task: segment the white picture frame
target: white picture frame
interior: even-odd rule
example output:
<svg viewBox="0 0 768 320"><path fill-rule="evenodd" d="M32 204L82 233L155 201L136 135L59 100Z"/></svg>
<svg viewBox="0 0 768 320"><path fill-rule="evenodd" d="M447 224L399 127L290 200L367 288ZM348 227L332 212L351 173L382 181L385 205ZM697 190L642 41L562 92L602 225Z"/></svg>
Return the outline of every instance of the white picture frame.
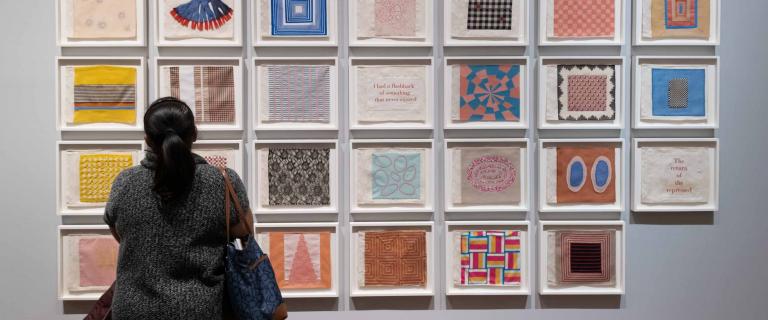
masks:
<svg viewBox="0 0 768 320"><path fill-rule="evenodd" d="M339 4L337 0L327 0L326 16L327 24L327 36L285 36L281 37L275 36L265 36L265 32L271 25L271 9L270 2L273 0L258 0L251 2L253 17L253 34L252 39L254 47L334 47L338 46L338 20ZM265 8L270 8L270 12L266 13L268 16L264 16L265 12Z"/></svg>
<svg viewBox="0 0 768 320"><path fill-rule="evenodd" d="M613 38L569 38L559 39L548 36L550 23L554 29L554 16L553 12L554 0L539 0L538 24L539 36L539 46L620 46L624 44L625 22L624 24L625 0L615 0L615 13L614 34Z"/></svg>
<svg viewBox="0 0 768 320"><path fill-rule="evenodd" d="M710 0L710 34L709 39L648 39L644 36L643 25L646 20L650 21L651 17L645 16L650 13L650 9L645 8L645 0L633 0L634 4L634 11L633 28L634 40L633 45L638 46L716 46L720 45L721 10L722 5L720 0Z"/></svg>
<svg viewBox="0 0 768 320"><path fill-rule="evenodd" d="M215 131L219 132L224 131L242 131L244 120L244 86L243 82L245 69L243 68L242 59L238 58L210 57L158 57L153 59L152 76L154 80L154 84L152 94L152 102L160 98L161 86L163 82L161 68L165 66L198 66L202 65L207 66L211 65L234 66L234 74L235 120L233 124L214 124L198 123L197 127L200 132Z"/></svg>
<svg viewBox="0 0 768 320"><path fill-rule="evenodd" d="M530 295L532 286L531 282L533 271L531 267L536 264L531 261L534 256L531 250L531 236L530 223L527 221L446 221L445 226L445 268L446 296L500 296L504 295L515 296L523 296ZM453 277L457 264L452 253L458 250L453 240L453 233L461 231L473 231L476 230L492 230L501 231L512 230L521 232L520 241L521 255L521 282L520 286L488 286L466 287L457 286L454 281Z"/></svg>
<svg viewBox="0 0 768 320"><path fill-rule="evenodd" d="M604 130L620 130L624 128L626 108L626 88L625 81L628 69L625 58L620 56L585 56L579 57L575 56L559 57L548 56L539 58L538 68L539 72L538 101L538 122L539 129ZM557 85L553 88L548 88L548 77L547 66L552 65L603 65L606 64L615 66L615 101L614 108L615 116L613 120L581 120L577 121L561 120L551 120L547 118L547 113L552 111L556 115L558 111L557 102L558 98ZM557 72L555 71L554 79L557 79Z"/></svg>
<svg viewBox="0 0 768 320"><path fill-rule="evenodd" d="M65 158L64 153L70 151L111 151L125 153L131 152L134 166L138 165L143 158L145 147L144 141L138 140L129 140L113 141L105 140L103 141L58 141L56 145L56 211L58 216L102 216L105 212L105 207L106 203L100 204L94 203L93 205L71 206L67 205L67 196L68 192L77 192L77 190L64 190L79 185L79 181L72 181L76 178L66 173L68 169L77 171L79 168L65 168L64 165Z"/></svg>
<svg viewBox="0 0 768 320"><path fill-rule="evenodd" d="M715 212L719 210L719 198L720 188L719 183L720 148L719 139L715 138L633 138L632 163L633 172L632 183L632 211L637 212L655 212L659 213L670 212ZM673 203L667 204L647 204L642 202L642 189L643 175L642 164L643 162L641 149L645 146L684 147L688 146L705 147L709 148L711 159L709 176L710 180L709 201L705 203L695 204L677 204Z"/></svg>
<svg viewBox="0 0 768 320"><path fill-rule="evenodd" d="M252 85L250 87L253 93L251 94L252 100L250 104L255 107L251 111L255 131L337 131L339 127L339 61L337 57L258 57L253 60L253 70L250 77ZM268 65L326 65L330 66L330 94L329 123L301 122L268 122L265 115L268 111L269 106L268 88L269 82L265 75L264 67Z"/></svg>
<svg viewBox="0 0 768 320"><path fill-rule="evenodd" d="M249 164L251 195L251 205L254 214L260 215L271 214L335 214L339 212L339 148L337 140L256 140L252 142L250 149ZM278 207L271 207L263 203L262 197L268 197L268 179L263 176L267 174L266 162L260 161L262 157L262 153L267 153L270 146L306 146L308 145L321 146L330 148L329 157L329 188L330 204L327 206L294 206L282 208Z"/></svg>
<svg viewBox="0 0 768 320"><path fill-rule="evenodd" d="M539 154L538 199L540 212L576 213L599 212L620 212L624 210L625 196L625 190L624 186L627 172L624 163L625 155L624 144L624 140L620 138L604 138L600 139L539 139ZM580 204L554 204L548 203L547 194L547 182L549 177L547 167L548 156L545 148L554 147L561 144L572 145L589 145L587 144L615 145L614 170L612 174L613 183L615 187L615 202L608 204L592 204L588 203Z"/></svg>
<svg viewBox="0 0 768 320"><path fill-rule="evenodd" d="M435 90L434 61L433 57L371 57L361 58L353 57L349 59L349 110L348 117L350 125L350 129L354 131L361 130L432 130L434 127L435 109L435 103L434 94ZM358 66L388 66L386 65L399 66L427 66L426 74L425 101L426 107L425 114L426 118L424 123L420 124L415 122L397 122L367 123L361 122L358 118L358 87L359 81L357 73Z"/></svg>
<svg viewBox="0 0 768 320"><path fill-rule="evenodd" d="M335 298L339 297L340 269L340 260L339 247L340 242L339 240L341 235L338 227L338 223L325 223L321 222L305 223L257 223L255 225L255 235L258 239L259 235L272 231L277 232L281 231L285 232L292 231L329 231L331 234L330 244L331 272L332 277L330 289L281 289L283 298ZM269 255L269 246L261 246L265 254Z"/></svg>
<svg viewBox="0 0 768 320"><path fill-rule="evenodd" d="M531 67L531 59L524 56L514 56L504 57L500 56L478 57L446 57L444 60L444 93L443 107L444 129L449 130L476 129L510 129L523 130L529 128L529 122L532 105L529 100L533 87ZM459 106L454 106L455 98L452 93L459 92L459 84L453 84L453 65L471 64L473 63L508 64L515 64L520 66L520 78L522 83L520 93L520 114L519 121L515 122L509 121L496 123L496 121L467 121L453 120L454 113L458 113Z"/></svg>
<svg viewBox="0 0 768 320"><path fill-rule="evenodd" d="M61 47L143 47L147 45L146 29L147 23L147 9L145 0L133 0L136 4L136 39L131 39L119 40L115 39L109 40L100 40L96 39L84 40L71 39L68 35L72 30L72 11L71 7L74 0L56 0L56 23L57 45Z"/></svg>
<svg viewBox="0 0 768 320"><path fill-rule="evenodd" d="M240 140L197 140L192 147L192 152L194 153L200 150L230 150L234 151L235 157L235 163L228 167L233 170L243 179L248 178L245 176L244 153L243 142Z"/></svg>
<svg viewBox="0 0 768 320"><path fill-rule="evenodd" d="M499 212L528 212L530 205L530 189L532 178L532 158L533 154L530 150L530 143L528 139L524 138L487 138L483 139L445 139L444 144L445 155L444 158L444 207L445 212L467 212L476 213ZM516 147L520 148L520 167L518 173L518 178L520 182L520 201L518 205L455 205L453 199L454 179L456 178L452 172L453 162L452 150L457 147Z"/></svg>
<svg viewBox="0 0 768 320"><path fill-rule="evenodd" d="M435 248L435 237L434 222L430 221L421 222L413 221L407 222L350 222L349 232L350 236L349 256L350 265L349 280L349 294L351 298L362 297L405 297L434 296L435 292L435 257L436 253ZM360 257L357 255L359 241L360 231L375 231L378 230L426 230L427 274L425 288L390 287L374 288L364 288L359 285L359 274L358 269Z"/></svg>
<svg viewBox="0 0 768 320"><path fill-rule="evenodd" d="M623 295L625 292L625 280L626 242L625 225L624 221L540 221L538 230L539 234L539 264L538 268L539 280L539 295L545 295ZM615 238L616 250L614 255L615 275L615 284L611 287L604 287L584 285L575 285L562 288L552 287L547 283L549 254L547 242L547 236L550 231L565 230L579 230L577 229L596 230L615 230Z"/></svg>
<svg viewBox="0 0 768 320"><path fill-rule="evenodd" d="M528 19L530 15L530 0L515 0L520 1L517 22L520 23L519 29L521 34L517 39L493 38L454 38L452 35L453 24L459 22L453 21L453 8L451 1L443 1L444 26L443 37L443 47L522 47L528 45L530 36Z"/></svg>
<svg viewBox="0 0 768 320"><path fill-rule="evenodd" d="M160 47L239 47L243 46L243 24L245 5L243 5L243 0L233 0L233 12L231 20L226 23L232 23L233 29L233 39L225 39L168 39L164 31L166 23L176 23L168 13L173 8L167 8L164 0L155 0L155 28L154 32L155 46Z"/></svg>
<svg viewBox="0 0 768 320"><path fill-rule="evenodd" d="M142 121L145 110L146 102L146 69L144 57L66 57L60 56L55 59L56 99L56 127L58 131L63 132L138 132L143 130L143 123ZM92 66L95 65L107 65L133 67L137 68L136 91L136 120L134 125L114 123L95 123L81 124L77 125L68 123L64 108L69 108L63 103L65 93L63 88L66 84L63 78L64 76L63 68L71 66Z"/></svg>
<svg viewBox="0 0 768 320"><path fill-rule="evenodd" d="M435 188L434 183L434 178L436 170L435 162L436 156L432 139L395 139L391 140L375 139L350 139L350 179L350 193L349 200L351 213L430 213L434 211ZM420 172L426 177L422 180L426 185L424 188L424 200L422 205L402 204L362 204L358 203L358 193L362 191L357 188L359 176L357 172L359 169L357 165L359 156L358 154L360 147L366 147L371 148L421 148L426 149L426 159L423 160L425 167Z"/></svg>
<svg viewBox="0 0 768 320"><path fill-rule="evenodd" d="M348 13L349 25L348 33L349 35L349 47L432 47L434 40L434 0L416 0L424 2L425 10L423 19L424 19L425 36L423 40L409 39L381 38L358 39L358 34L358 9L360 0L349 1L349 15Z"/></svg>
<svg viewBox="0 0 768 320"><path fill-rule="evenodd" d="M97 292L93 291L80 293L70 292L66 287L64 260L64 237L69 235L80 234L91 234L99 236L112 236L108 225L61 225L57 227L57 296L59 301L78 301L82 302L93 301L97 301L104 292Z"/></svg>
<svg viewBox="0 0 768 320"><path fill-rule="evenodd" d="M633 128L638 129L715 129L719 128L720 106L720 57L716 56L638 56L634 58L633 105ZM706 92L707 104L705 108L706 114L703 118L688 119L671 116L669 120L659 119L643 119L642 108L652 108L652 101L644 101L644 98L652 96L652 92L648 93L644 92L644 86L652 86L652 78L646 79L641 68L645 66L662 66L674 68L682 68L689 66L696 68L704 67L706 74ZM645 84L646 80L651 82Z"/></svg>

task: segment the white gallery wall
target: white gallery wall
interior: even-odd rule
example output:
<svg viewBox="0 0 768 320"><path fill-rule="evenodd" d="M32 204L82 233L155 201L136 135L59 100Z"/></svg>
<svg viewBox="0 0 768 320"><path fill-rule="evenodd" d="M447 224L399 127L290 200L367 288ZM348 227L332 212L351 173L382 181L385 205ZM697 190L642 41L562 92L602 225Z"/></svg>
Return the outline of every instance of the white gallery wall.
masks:
<svg viewBox="0 0 768 320"><path fill-rule="evenodd" d="M251 73L252 57L307 56L339 56L339 124L340 168L349 168L349 140L382 136L368 133L349 133L348 69L349 57L428 56L434 59L436 87L435 131L422 138L433 138L439 160L444 155L443 142L445 138L500 137L529 138L533 150L539 138L567 138L571 131L536 130L537 114L532 111L528 131L517 135L504 131L447 133L443 132L443 63L446 56L527 56L535 66L541 56L624 56L629 65L637 55L717 55L721 57L720 128L715 131L632 130L630 108L625 108L624 129L607 137L623 138L625 150L631 147L631 137L716 137L720 139L720 199L718 213L631 213L627 178L623 183L625 199L623 213L584 215L584 219L623 220L626 224L626 293L621 296L541 296L535 293L539 285L533 280L531 296L505 297L446 297L442 262L436 265L435 296L422 298L401 297L349 298L347 241L341 241L340 298L288 300L292 319L361 319L380 320L398 318L445 319L740 319L765 319L765 303L768 298L768 248L768 212L764 203L768 190L768 174L765 169L768 156L768 87L764 78L768 71L768 41L763 20L768 4L760 0L722 0L721 46L717 47L631 47L631 6L625 5L624 47L538 47L538 0L529 9L530 46L523 48L442 48L443 1L435 1L434 13L435 45L431 48L384 49L378 48L348 48L347 5L340 5L339 49L251 48L251 19L243 19L245 45L241 48L155 48L153 32L149 32L148 48L56 48L55 0L2 1L3 17L0 21L0 98L0 258L0 319L80 319L93 302L64 302L57 300L57 225L101 223L99 217L60 217L56 215L56 140L89 139L86 134L70 133L63 135L56 131L55 56L231 57L241 57ZM386 220L433 220L440 237L446 220L467 220L498 219L504 215L443 214L443 195L438 192L433 214L388 214ZM383 220L375 214L349 214L349 183L341 183L338 220L345 240L350 220L369 221ZM203 139L241 139L248 144L256 138L252 123L248 121L242 134L208 133ZM259 134L259 140L299 138L300 134L275 132ZM530 220L534 231L539 219L534 200L528 212L514 218ZM111 134L100 135L99 140L142 139L142 134ZM304 221L306 217L284 218L261 216L260 222ZM420 138L411 132L390 132L385 138ZM577 135L588 138L605 138L605 132L587 130ZM537 80L532 83L530 111L537 105ZM149 5L149 31L154 25L155 5ZM629 177L629 158L623 161L623 177ZM349 170L341 170L339 182L349 181ZM245 119L251 119L252 102L246 102ZM337 215L318 215L316 220L333 221ZM533 200L537 189L535 181L528 186ZM631 106L631 95L624 95L624 105ZM438 262L446 253L437 245ZM151 76L147 88L151 91L155 83ZM437 172L442 172L442 161L437 161ZM557 214L548 214L547 219L559 218ZM631 81L630 74L624 74L624 81ZM335 139L333 135L312 138Z"/></svg>

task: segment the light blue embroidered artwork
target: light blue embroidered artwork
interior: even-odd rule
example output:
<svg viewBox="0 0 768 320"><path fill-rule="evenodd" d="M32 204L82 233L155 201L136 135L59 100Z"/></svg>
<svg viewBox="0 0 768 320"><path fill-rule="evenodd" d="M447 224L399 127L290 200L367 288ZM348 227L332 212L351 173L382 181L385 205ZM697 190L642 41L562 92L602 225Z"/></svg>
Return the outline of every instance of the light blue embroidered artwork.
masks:
<svg viewBox="0 0 768 320"><path fill-rule="evenodd" d="M702 69L671 69L653 68L652 73L652 114L655 116L671 116L694 117L701 117L706 115L706 72Z"/></svg>
<svg viewBox="0 0 768 320"><path fill-rule="evenodd" d="M326 0L272 0L271 4L272 22L272 36L327 36L327 7Z"/></svg>
<svg viewBox="0 0 768 320"><path fill-rule="evenodd" d="M372 156L372 198L379 200L399 200L420 199L421 165L421 157L420 153L374 153Z"/></svg>

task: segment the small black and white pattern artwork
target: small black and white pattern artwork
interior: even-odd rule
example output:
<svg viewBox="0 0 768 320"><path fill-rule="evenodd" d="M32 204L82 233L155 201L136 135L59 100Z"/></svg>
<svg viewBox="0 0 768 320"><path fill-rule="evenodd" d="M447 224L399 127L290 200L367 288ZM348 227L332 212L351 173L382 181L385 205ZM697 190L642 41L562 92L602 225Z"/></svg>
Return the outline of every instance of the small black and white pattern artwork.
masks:
<svg viewBox="0 0 768 320"><path fill-rule="evenodd" d="M329 161L330 149L316 148L270 148L268 152L268 178L269 206L325 206L330 205L330 178Z"/></svg>
<svg viewBox="0 0 768 320"><path fill-rule="evenodd" d="M688 108L688 79L682 78L677 78L669 81L668 94L668 104L670 108Z"/></svg>
<svg viewBox="0 0 768 320"><path fill-rule="evenodd" d="M513 0L469 0L468 9L468 15L467 28L470 30L512 30L512 16Z"/></svg>

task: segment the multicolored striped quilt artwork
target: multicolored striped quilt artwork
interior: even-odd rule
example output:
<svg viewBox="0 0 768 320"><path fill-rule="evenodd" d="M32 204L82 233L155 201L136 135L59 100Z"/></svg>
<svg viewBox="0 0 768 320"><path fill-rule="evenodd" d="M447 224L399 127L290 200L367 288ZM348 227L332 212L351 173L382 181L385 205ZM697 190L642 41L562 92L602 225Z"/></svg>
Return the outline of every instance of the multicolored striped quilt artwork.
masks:
<svg viewBox="0 0 768 320"><path fill-rule="evenodd" d="M520 231L507 230L505 231L465 231L460 234L460 274L455 285L466 286L521 286L522 271L521 260L521 238Z"/></svg>
<svg viewBox="0 0 768 320"><path fill-rule="evenodd" d="M101 65L99 66L82 66L74 67L74 116L73 123L78 124L101 123L115 123L134 124L136 120L137 76L137 68L133 67Z"/></svg>

